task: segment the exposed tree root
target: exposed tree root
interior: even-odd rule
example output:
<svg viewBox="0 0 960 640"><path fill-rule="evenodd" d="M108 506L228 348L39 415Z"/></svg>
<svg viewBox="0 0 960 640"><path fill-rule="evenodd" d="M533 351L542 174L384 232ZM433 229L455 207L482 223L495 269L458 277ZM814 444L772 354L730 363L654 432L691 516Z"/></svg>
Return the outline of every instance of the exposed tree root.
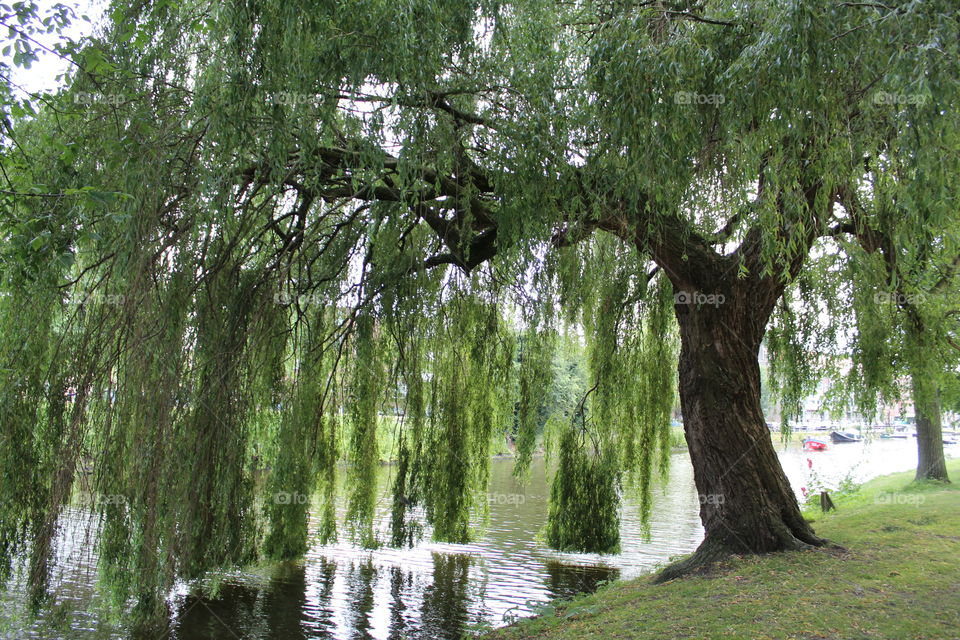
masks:
<svg viewBox="0 0 960 640"><path fill-rule="evenodd" d="M715 564L733 555L730 551L723 549L720 545L708 544L705 540L692 555L678 562L669 565L656 574L653 579L655 585L685 576L705 573Z"/></svg>
<svg viewBox="0 0 960 640"><path fill-rule="evenodd" d="M654 576L653 583L658 584L686 576L705 574L718 563L735 555L744 555L743 549L735 549L730 546L708 538L704 540L692 555L682 560L667 566ZM785 551L798 551L825 548L840 550L846 549L825 539L809 534L803 536L803 540L792 535L781 540L782 546L778 549L760 552L748 552L752 553L771 553Z"/></svg>

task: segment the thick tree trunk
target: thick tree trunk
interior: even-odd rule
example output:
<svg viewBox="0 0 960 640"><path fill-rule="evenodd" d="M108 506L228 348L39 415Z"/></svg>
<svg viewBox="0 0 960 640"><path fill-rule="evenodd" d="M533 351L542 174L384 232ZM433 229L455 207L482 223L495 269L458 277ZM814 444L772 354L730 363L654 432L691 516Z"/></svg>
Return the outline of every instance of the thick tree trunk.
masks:
<svg viewBox="0 0 960 640"><path fill-rule="evenodd" d="M932 479L949 482L944 455L939 395L936 385L921 371L914 369L911 373L911 382L914 405L917 437L918 461L916 480Z"/></svg>
<svg viewBox="0 0 960 640"><path fill-rule="evenodd" d="M707 535L693 557L664 569L656 580L664 581L698 569L726 555L800 549L825 544L803 518L795 496L779 462L760 405L759 346L770 314L781 289L768 280L748 279L717 292L677 292L675 305L682 341L679 368L679 387L685 432L701 505L700 514Z"/></svg>

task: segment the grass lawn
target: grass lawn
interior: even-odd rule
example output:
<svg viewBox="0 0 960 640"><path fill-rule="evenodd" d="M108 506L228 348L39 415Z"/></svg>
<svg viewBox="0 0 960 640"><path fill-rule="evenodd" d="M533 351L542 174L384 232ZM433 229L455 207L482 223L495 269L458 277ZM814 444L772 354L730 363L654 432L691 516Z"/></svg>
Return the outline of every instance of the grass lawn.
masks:
<svg viewBox="0 0 960 640"><path fill-rule="evenodd" d="M548 613L490 633L486 639L552 638L657 639L688 638L881 639L885 640L960 639L960 460L950 460L947 465L954 484L912 483L912 472L880 477L864 485L858 493L836 500L838 510L828 515L809 513L818 533L847 548L735 558L705 576L689 577L661 585L651 585L648 577L609 585L596 594L561 603Z"/></svg>

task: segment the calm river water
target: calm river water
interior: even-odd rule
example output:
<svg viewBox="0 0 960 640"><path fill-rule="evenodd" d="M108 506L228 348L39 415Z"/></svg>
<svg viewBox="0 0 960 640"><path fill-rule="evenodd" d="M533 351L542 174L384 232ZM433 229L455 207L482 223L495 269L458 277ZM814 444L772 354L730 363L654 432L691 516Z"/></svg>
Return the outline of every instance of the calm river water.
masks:
<svg viewBox="0 0 960 640"><path fill-rule="evenodd" d="M503 624L516 617L529 615L548 601L594 590L604 581L634 577L696 547L704 534L698 518L698 500L686 452L673 454L669 479L656 487L649 541L644 541L635 505L627 496L622 515L622 553L615 555L560 554L543 547L537 535L546 520L548 487L542 459L534 461L530 482L521 487L511 476L512 459L493 460L489 524L473 545L423 543L412 549L361 550L345 543L332 546L314 546L302 561L249 572L237 572L224 575L216 597L195 597L186 586L170 596L171 616L169 629L158 637L180 640L217 639L396 638L458 638L466 633ZM83 512L72 510L65 515L56 566L56 596L36 620L26 617L23 592L15 580L0 597L0 639L68 639L131 638L122 624L103 615L95 597L95 557ZM833 445L826 452L803 452L797 445L779 446L781 460L796 491L811 483L811 470L830 483L849 474L859 480L916 466L916 441L877 440L865 443ZM381 505L385 520L390 500L385 493ZM960 454L960 444L947 449Z"/></svg>

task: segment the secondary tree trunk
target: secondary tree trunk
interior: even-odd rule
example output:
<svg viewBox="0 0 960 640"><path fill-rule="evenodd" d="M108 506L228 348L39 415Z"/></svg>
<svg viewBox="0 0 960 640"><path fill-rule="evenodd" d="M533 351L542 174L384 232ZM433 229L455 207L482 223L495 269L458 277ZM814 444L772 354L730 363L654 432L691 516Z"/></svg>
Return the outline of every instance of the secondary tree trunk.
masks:
<svg viewBox="0 0 960 640"><path fill-rule="evenodd" d="M939 396L936 384L920 372L913 370L911 374L911 382L914 405L917 437L918 461L916 480L932 479L949 482L944 456Z"/></svg>
<svg viewBox="0 0 960 640"><path fill-rule="evenodd" d="M914 306L909 304L903 305L908 317L907 329L910 342L910 367L911 389L914 403L918 453L916 480L932 479L949 482L944 456L939 393L937 381L937 359L930 354L935 354L935 345L931 344L930 337L922 317Z"/></svg>
<svg viewBox="0 0 960 640"><path fill-rule="evenodd" d="M801 515L798 502L779 462L761 408L759 350L766 323L782 288L770 280L750 278L725 285L712 292L677 291L675 308L681 332L681 350L679 366L679 389L686 437L700 500L700 515L707 535L693 557L662 570L657 581L669 580L731 554L760 553L804 548L824 544Z"/></svg>

